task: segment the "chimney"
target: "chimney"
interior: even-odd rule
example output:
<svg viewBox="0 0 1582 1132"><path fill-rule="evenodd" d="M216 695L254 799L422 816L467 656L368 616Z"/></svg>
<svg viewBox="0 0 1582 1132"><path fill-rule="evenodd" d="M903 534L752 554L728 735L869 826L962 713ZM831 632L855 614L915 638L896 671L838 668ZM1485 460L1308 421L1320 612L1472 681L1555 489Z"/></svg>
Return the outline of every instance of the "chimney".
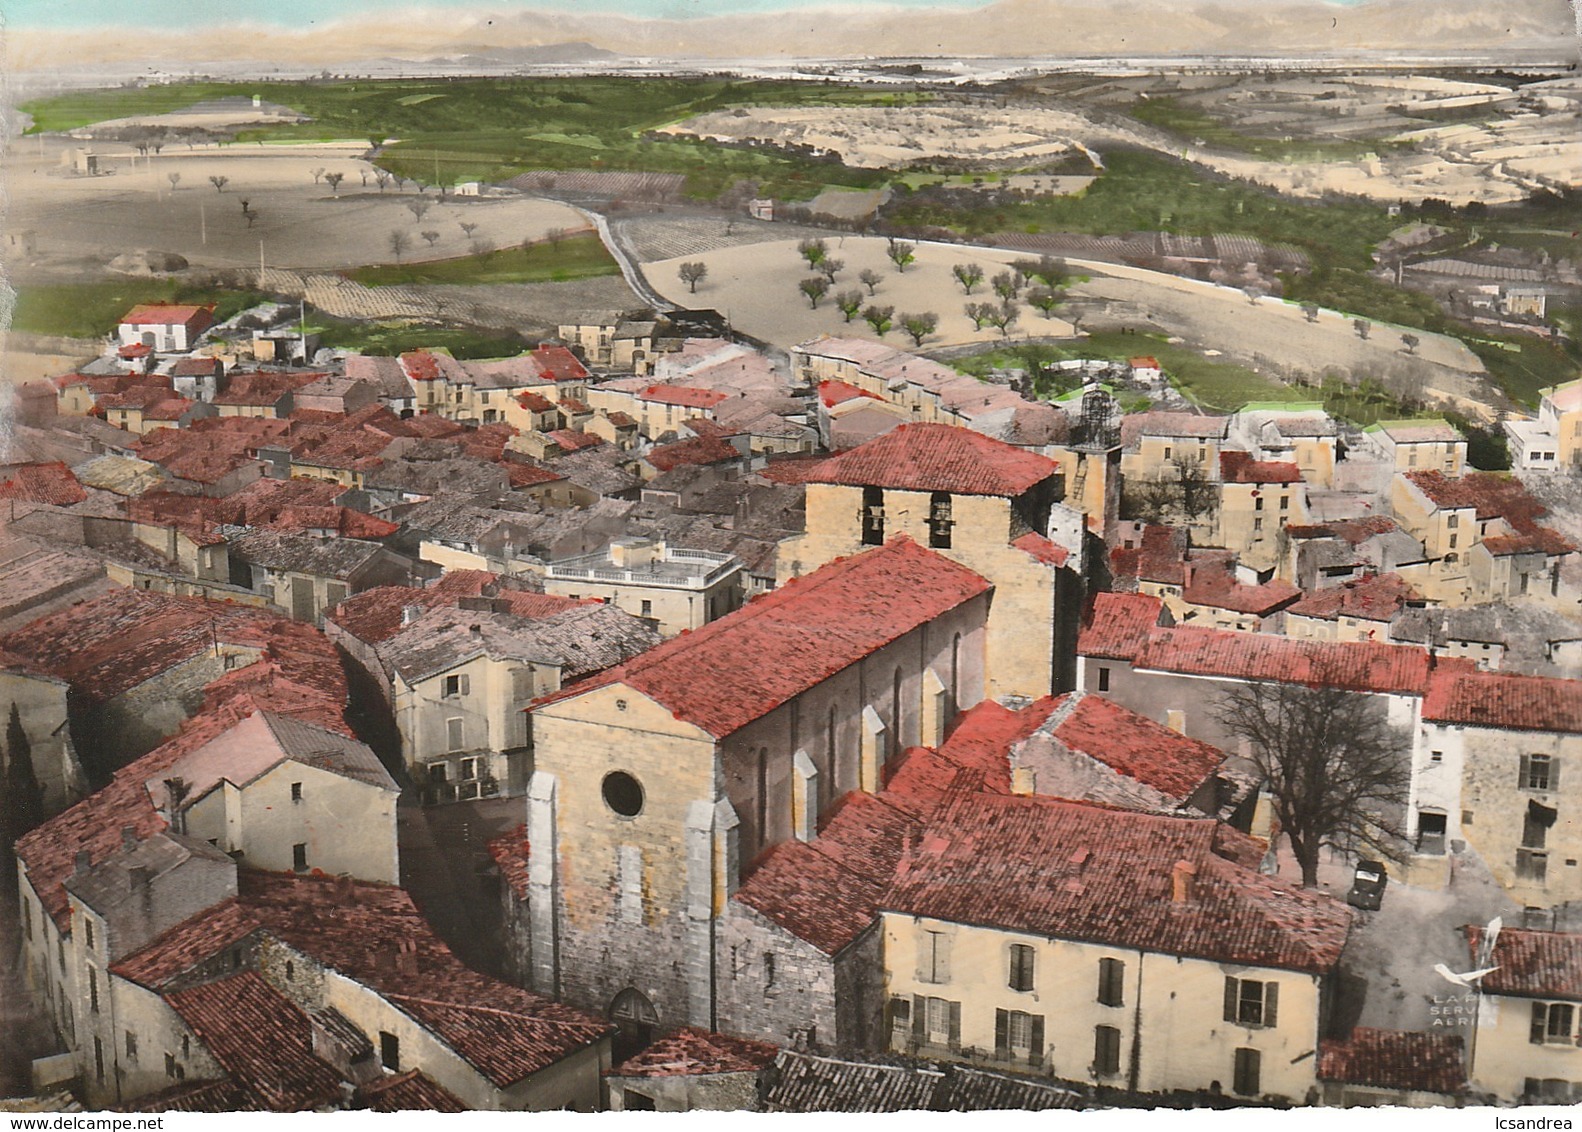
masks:
<svg viewBox="0 0 1582 1132"><path fill-rule="evenodd" d="M80 850L75 854L74 861L74 873L80 874L91 868L91 854L86 850Z"/></svg>
<svg viewBox="0 0 1582 1132"><path fill-rule="evenodd" d="M1194 885L1197 869L1190 861L1180 860L1172 868L1172 903L1187 903L1194 899Z"/></svg>
<svg viewBox="0 0 1582 1132"><path fill-rule="evenodd" d="M134 827L130 826L123 826L121 830L122 844L123 851L130 851L136 848L139 843Z"/></svg>
<svg viewBox="0 0 1582 1132"><path fill-rule="evenodd" d="M482 640L482 635L481 624L474 623L469 626L469 633L472 640Z"/></svg>
<svg viewBox="0 0 1582 1132"><path fill-rule="evenodd" d="M152 871L148 866L135 866L128 870L128 878L129 890L135 892L148 889L152 876Z"/></svg>
<svg viewBox="0 0 1582 1132"><path fill-rule="evenodd" d="M422 607L414 604L404 605L402 612L402 619L401 623L403 627L411 624L422 614Z"/></svg>

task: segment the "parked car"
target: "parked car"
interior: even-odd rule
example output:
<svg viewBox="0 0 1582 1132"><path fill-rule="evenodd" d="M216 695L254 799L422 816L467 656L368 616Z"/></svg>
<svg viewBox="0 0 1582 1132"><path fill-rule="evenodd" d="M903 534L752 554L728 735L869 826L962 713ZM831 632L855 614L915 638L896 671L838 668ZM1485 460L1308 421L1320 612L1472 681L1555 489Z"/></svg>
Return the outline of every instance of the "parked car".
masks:
<svg viewBox="0 0 1582 1132"><path fill-rule="evenodd" d="M1352 885L1346 896L1347 903L1354 907L1366 910L1376 910L1380 908L1384 891L1387 885L1387 875L1385 867L1381 862L1370 860L1360 860L1356 866Z"/></svg>

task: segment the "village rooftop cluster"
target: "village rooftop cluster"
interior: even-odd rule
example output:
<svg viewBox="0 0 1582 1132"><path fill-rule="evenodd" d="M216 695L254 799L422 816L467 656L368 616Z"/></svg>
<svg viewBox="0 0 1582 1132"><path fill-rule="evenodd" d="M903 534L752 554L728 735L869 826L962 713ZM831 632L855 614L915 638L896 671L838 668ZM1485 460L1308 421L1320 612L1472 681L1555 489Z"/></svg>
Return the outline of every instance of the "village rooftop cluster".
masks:
<svg viewBox="0 0 1582 1132"><path fill-rule="evenodd" d="M1546 391L1533 418L1508 422L1516 474L1473 470L1466 436L1441 421L1386 421L1362 430L1312 404L1250 405L1236 413L1126 412L1105 383L1048 402L865 338L816 337L777 357L709 310L591 312L519 357L462 361L437 348L381 357L317 350L306 330L255 331L197 304L133 307L101 360L16 392L13 461L0 472L0 692L15 865L5 896L20 927L22 974L56 1044L33 1064L35 1090L97 1108L145 1111L1060 1108L1173 1105L1451 1105L1575 1100L1582 1086L1582 826L1569 808L1582 785L1582 527L1552 485L1582 465L1582 378ZM1274 775L1250 710L1315 704L1378 740L1380 786L1363 809L1311 827ZM399 823L506 799L517 817L498 838L453 849L481 869L437 883L497 925L495 970L464 963L426 915L428 875L404 890ZM1437 932L1388 945L1392 911L1431 907ZM1345 899L1358 860L1383 855L1384 894ZM1160 363L1139 355L1122 368L1128 381L1161 383Z"/></svg>

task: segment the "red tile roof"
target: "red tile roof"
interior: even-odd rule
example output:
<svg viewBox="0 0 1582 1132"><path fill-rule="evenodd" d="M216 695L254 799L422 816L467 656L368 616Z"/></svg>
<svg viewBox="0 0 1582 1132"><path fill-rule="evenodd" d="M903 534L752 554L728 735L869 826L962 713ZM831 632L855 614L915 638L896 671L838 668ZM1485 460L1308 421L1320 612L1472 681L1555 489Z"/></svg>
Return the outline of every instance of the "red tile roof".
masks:
<svg viewBox="0 0 1582 1132"><path fill-rule="evenodd" d="M296 532L311 530L329 530L339 537L369 540L378 540L390 537L400 531L400 525L350 508L332 506L288 506L281 508L266 525L269 529Z"/></svg>
<svg viewBox="0 0 1582 1132"><path fill-rule="evenodd" d="M737 891L733 899L756 911L771 922L829 955L836 955L873 926L881 900L907 844L917 836L921 827L918 814L887 797L852 791L838 803L813 842L789 841L772 848Z"/></svg>
<svg viewBox="0 0 1582 1132"><path fill-rule="evenodd" d="M647 1048L608 1072L609 1077L662 1077L697 1076L730 1073L755 1073L772 1063L778 1053L778 1047L768 1043L735 1037L694 1027L688 1027L659 1039Z"/></svg>
<svg viewBox="0 0 1582 1132"><path fill-rule="evenodd" d="M143 951L114 965L117 974L155 990L247 934L258 930L344 976L372 989L424 1026L497 1085L507 1086L597 1041L611 1029L600 1019L473 971L461 963L435 933L405 891L395 886L337 878L241 871L238 877L240 896L171 929Z"/></svg>
<svg viewBox="0 0 1582 1132"><path fill-rule="evenodd" d="M1557 532L1537 522L1548 511L1516 478L1487 472L1472 472L1460 477L1449 477L1439 470L1406 472L1405 477L1439 509L1474 509L1478 520L1502 518L1522 542L1496 542L1490 553L1513 553L1540 550L1547 554L1563 554L1575 549L1574 545ZM1503 540L1511 536L1495 536ZM1497 539L1485 539L1485 544Z"/></svg>
<svg viewBox="0 0 1582 1132"><path fill-rule="evenodd" d="M1241 484L1302 483L1302 475L1299 466L1293 463L1254 460L1250 453L1239 451L1223 451L1221 455L1221 476L1224 482Z"/></svg>
<svg viewBox="0 0 1582 1132"><path fill-rule="evenodd" d="M1389 622L1408 602L1423 602L1422 595L1396 573L1387 573L1380 575L1372 575L1314 591L1287 608L1289 614L1334 621L1343 616L1373 621Z"/></svg>
<svg viewBox="0 0 1582 1132"><path fill-rule="evenodd" d="M1064 567L1069 559L1069 550L1054 543L1042 535L1030 532L1012 541L1011 545L1043 563L1057 567Z"/></svg>
<svg viewBox="0 0 1582 1132"><path fill-rule="evenodd" d="M958 790L949 794L899 868L881 907L901 914L1232 963L1322 973L1335 969L1352 922L1348 908L1333 898L1289 885L1223 855L1228 841L1250 842L1213 821L1156 816L1034 797L1007 796ZM1172 872L1180 861L1195 869L1188 900L1172 901Z"/></svg>
<svg viewBox="0 0 1582 1132"><path fill-rule="evenodd" d="M1185 582L1185 563L1188 556L1188 539L1185 529L1149 523L1143 527L1139 545L1135 547L1117 546L1110 551L1111 570L1116 578L1134 579L1181 587ZM1228 553L1198 551L1195 556L1200 560L1220 560L1229 557Z"/></svg>
<svg viewBox="0 0 1582 1132"><path fill-rule="evenodd" d="M532 412L538 413L553 412L556 407L554 403L542 395L534 392L528 391L520 394L516 399L522 407Z"/></svg>
<svg viewBox="0 0 1582 1132"><path fill-rule="evenodd" d="M262 1099L273 1112L301 1111L340 1100L341 1073L313 1054L312 1026L307 1016L255 973L246 972L228 978L165 994L166 1000L233 1080Z"/></svg>
<svg viewBox="0 0 1582 1132"><path fill-rule="evenodd" d="M545 434L565 452L577 451L582 449L596 447L604 443L603 439L593 434L567 429L556 429Z"/></svg>
<svg viewBox="0 0 1582 1132"><path fill-rule="evenodd" d="M1502 673L1440 669L1431 678L1423 709L1423 720L1458 725L1582 734L1582 681Z"/></svg>
<svg viewBox="0 0 1582 1132"><path fill-rule="evenodd" d="M530 355L541 376L548 380L556 382L575 382L588 379L589 372L569 349L559 346L541 345Z"/></svg>
<svg viewBox="0 0 1582 1132"><path fill-rule="evenodd" d="M1180 626L1152 629L1133 659L1133 668L1239 679L1279 681L1348 689L1352 691L1412 695L1425 695L1435 660L1419 646L1363 642L1335 642L1291 639L1263 634Z"/></svg>
<svg viewBox="0 0 1582 1132"><path fill-rule="evenodd" d="M1128 363L1132 369L1142 368L1160 369L1160 365L1157 359L1151 356L1137 356L1129 359Z"/></svg>
<svg viewBox="0 0 1582 1132"><path fill-rule="evenodd" d="M120 323L126 325L185 325L194 330L200 330L212 324L214 309L213 305L144 304L135 306L121 318Z"/></svg>
<svg viewBox="0 0 1582 1132"><path fill-rule="evenodd" d="M4 482L0 482L0 500L9 499L58 506L67 506L82 502L86 497L86 491L66 464L58 461L53 463L27 464L12 468Z"/></svg>
<svg viewBox="0 0 1582 1132"><path fill-rule="evenodd" d="M1046 720L1054 701L1046 697L1019 711L1012 711L992 701L983 701L961 715L955 727L939 748L939 754L956 767L974 770L983 774L983 788L1002 793L1010 793L1010 748L1028 736Z"/></svg>
<svg viewBox="0 0 1582 1132"><path fill-rule="evenodd" d="M697 409L708 409L729 399L729 394L709 389L674 385L651 385L643 390L639 395L640 400L687 407Z"/></svg>
<svg viewBox="0 0 1582 1132"><path fill-rule="evenodd" d="M546 467L517 458L507 458L498 461L506 471L509 485L514 489L535 486L565 480L565 476Z"/></svg>
<svg viewBox="0 0 1582 1132"><path fill-rule="evenodd" d="M1186 736L1099 695L1079 691L1066 694L1043 711L1044 719L1064 705L1070 708L1052 732L1056 739L1074 752L1080 752L1127 777L1181 800L1189 797L1224 764L1226 756L1219 748Z"/></svg>
<svg viewBox="0 0 1582 1132"><path fill-rule="evenodd" d="M846 382L830 380L818 383L818 392L821 402L826 408L831 407L859 398L868 398L879 401L884 400L877 395Z"/></svg>
<svg viewBox="0 0 1582 1132"><path fill-rule="evenodd" d="M1496 968L1480 982L1485 993L1582 1001L1582 934L1506 928L1500 932L1487 964ZM1486 930L1476 925L1464 929L1468 938L1469 956L1475 965L1483 966L1479 952Z"/></svg>
<svg viewBox="0 0 1582 1132"><path fill-rule="evenodd" d="M739 459L743 456L735 447L715 437L698 436L690 439L656 447L650 450L646 457L647 462L662 473L684 465L706 466Z"/></svg>
<svg viewBox="0 0 1582 1132"><path fill-rule="evenodd" d="M343 601L329 614L331 620L359 640L371 645L389 639L401 631L405 607L414 606L424 610L458 606L463 598L487 597L505 604L509 613L527 619L546 618L594 599L580 600L499 586L499 575L482 571L448 571L427 587L382 586L366 590Z"/></svg>
<svg viewBox="0 0 1582 1132"><path fill-rule="evenodd" d="M1093 604L1078 638L1078 654L1085 656L1113 659L1133 659L1147 639L1149 632L1159 624L1165 608L1161 599L1150 595L1101 592L1095 596Z"/></svg>
<svg viewBox="0 0 1582 1132"><path fill-rule="evenodd" d="M649 697L716 738L722 738L874 652L993 588L975 573L901 536L880 547L835 562L754 599L746 606L699 629L673 638L595 679L597 687L620 682ZM586 684L570 691L573 696L587 689ZM545 707L562 695L540 701Z"/></svg>
<svg viewBox="0 0 1582 1132"><path fill-rule="evenodd" d="M906 490L1017 497L1059 472L1058 465L1045 457L1004 443L967 429L944 424L907 424L820 463L803 482L867 486Z"/></svg>
<svg viewBox="0 0 1582 1132"><path fill-rule="evenodd" d="M428 1111L454 1113L467 1111L466 1106L454 1095L415 1068L403 1073L385 1075L359 1087L356 1099L358 1106L376 1112Z"/></svg>
<svg viewBox="0 0 1582 1132"><path fill-rule="evenodd" d="M1256 585L1246 585L1238 581L1228 561L1192 559L1185 566L1187 582L1182 591L1183 600L1191 604L1260 616L1268 616L1302 597L1302 590L1280 578Z"/></svg>
<svg viewBox="0 0 1582 1132"><path fill-rule="evenodd" d="M490 841L487 848L508 889L519 899L525 899L528 894L530 851L530 844L526 836L526 826L524 822L510 832Z"/></svg>
<svg viewBox="0 0 1582 1132"><path fill-rule="evenodd" d="M1317 1076L1323 1080L1395 1090L1458 1094L1467 1090L1464 1042L1460 1035L1388 1030L1357 1027L1346 1040L1325 1039L1320 1042Z"/></svg>

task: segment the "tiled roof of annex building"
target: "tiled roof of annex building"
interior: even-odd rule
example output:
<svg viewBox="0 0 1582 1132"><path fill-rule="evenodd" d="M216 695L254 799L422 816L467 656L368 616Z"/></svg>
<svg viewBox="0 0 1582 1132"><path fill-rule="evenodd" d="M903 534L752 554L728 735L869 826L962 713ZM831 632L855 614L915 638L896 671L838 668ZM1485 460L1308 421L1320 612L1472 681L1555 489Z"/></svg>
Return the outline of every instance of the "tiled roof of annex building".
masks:
<svg viewBox="0 0 1582 1132"><path fill-rule="evenodd" d="M1491 473L1473 472L1461 477L1450 477L1437 470L1406 472L1406 478L1437 508L1443 510L1473 508L1478 521L1499 518L1508 524L1515 535L1492 534L1484 537L1483 542L1490 553L1497 554L1539 550L1548 555L1564 554L1576 549L1575 545L1558 532L1537 522L1548 511L1519 480Z"/></svg>
<svg viewBox="0 0 1582 1132"><path fill-rule="evenodd" d="M1239 451L1225 451L1220 454L1221 476L1226 483L1249 484L1293 484L1302 482L1301 470L1296 463L1255 460L1251 453Z"/></svg>
<svg viewBox="0 0 1582 1132"><path fill-rule="evenodd" d="M1507 994L1525 997L1558 998L1582 1002L1582 934L1506 928L1500 932L1485 965L1495 967L1479 984L1485 994ZM1480 952L1486 933L1485 927L1473 925L1465 928L1470 959L1483 966Z"/></svg>
<svg viewBox="0 0 1582 1132"><path fill-rule="evenodd" d="M89 868L124 851L123 829L140 839L147 839L167 828L147 789L147 782L219 738L254 713L270 709L335 732L351 734L340 714L347 694L339 663L332 654L333 678L326 673L327 683L300 684L280 679L272 665L258 664L231 673L210 685L203 708L168 741L119 770L106 785L18 840L16 851L44 908L63 932L69 931L70 915L64 882L81 867Z"/></svg>
<svg viewBox="0 0 1582 1132"><path fill-rule="evenodd" d="M1451 669L1434 673L1422 711L1424 721L1462 726L1502 728L1582 734L1582 681L1538 676Z"/></svg>
<svg viewBox="0 0 1582 1132"><path fill-rule="evenodd" d="M958 789L950 792L897 868L895 881L881 903L884 910L995 929L1085 941L1224 962L1323 973L1335 967L1351 926L1349 910L1337 901L1261 874L1249 862L1259 854L1256 845L1213 820L1149 815L1039 797L1006 796ZM1184 899L1172 899L1177 871L1188 874Z"/></svg>
<svg viewBox="0 0 1582 1132"><path fill-rule="evenodd" d="M964 428L946 424L907 424L846 452L827 458L803 477L804 482L878 487L903 490L1016 497L1059 472L1055 461Z"/></svg>
<svg viewBox="0 0 1582 1132"><path fill-rule="evenodd" d="M432 1033L497 1086L506 1087L599 1040L610 1028L605 1021L478 973L462 964L432 929L405 891L395 886L348 879L239 871L238 895L170 929L143 950L114 964L116 975L160 992L180 976L259 931L347 978L373 990Z"/></svg>
<svg viewBox="0 0 1582 1132"><path fill-rule="evenodd" d="M840 671L992 588L987 580L902 536L864 553L837 560L751 601L748 605L697 630L681 634L599 678L596 687L622 682L718 739L723 738ZM540 700L540 708L548 707L561 696ZM586 684L565 694L588 691Z"/></svg>
<svg viewBox="0 0 1582 1132"><path fill-rule="evenodd" d="M1374 621L1389 621L1409 603L1420 603L1425 599L1413 586L1395 573L1384 573L1347 581L1337 586L1326 587L1307 594L1286 609L1288 614L1333 621L1345 617Z"/></svg>
<svg viewBox="0 0 1582 1132"><path fill-rule="evenodd" d="M105 702L180 664L188 662L218 644L260 649L291 682L344 692L344 679L334 648L316 629L271 611L229 603L123 588L42 618L0 639L0 647L63 679L92 700Z"/></svg>
<svg viewBox="0 0 1582 1132"><path fill-rule="evenodd" d="M329 615L330 620L359 640L371 645L389 639L401 631L410 607L421 611L443 606L458 607L466 598L487 601L493 609L523 618L539 618L558 613L594 599L575 599L501 586L500 575L485 571L462 570L448 572L425 587L385 586L373 588L343 600Z"/></svg>
<svg viewBox="0 0 1582 1132"><path fill-rule="evenodd" d="M708 1031L697 1027L687 1027L660 1038L644 1050L607 1072L608 1077L665 1077L698 1076L731 1073L755 1073L773 1062L779 1047L769 1043Z"/></svg>
<svg viewBox="0 0 1582 1132"><path fill-rule="evenodd" d="M1188 798L1225 763L1225 753L1215 746L1189 737L1129 709L1104 696L1076 690L1051 700L1040 701L1020 712L1039 720L1033 731L1047 731L1063 745L1114 769L1118 773L1178 799Z"/></svg>
<svg viewBox="0 0 1582 1132"><path fill-rule="evenodd" d="M1464 1042L1460 1035L1389 1030L1356 1027L1346 1039L1323 1039L1320 1043L1317 1074L1320 1079L1368 1087L1449 1094L1463 1093L1467 1087Z"/></svg>
<svg viewBox="0 0 1582 1132"><path fill-rule="evenodd" d="M87 494L82 485L67 465L60 461L42 464L26 464L12 468L0 484L0 500L12 499L49 505L68 506L82 502Z"/></svg>
<svg viewBox="0 0 1582 1132"><path fill-rule="evenodd" d="M1099 594L1078 639L1078 652L1083 656L1130 661L1133 668L1192 675L1319 685L1364 692L1421 696L1427 693L1431 676L1437 671L1472 671L1472 661L1434 656L1419 646L1369 642L1300 640L1266 634L1187 626L1159 627L1162 601L1145 595Z"/></svg>

